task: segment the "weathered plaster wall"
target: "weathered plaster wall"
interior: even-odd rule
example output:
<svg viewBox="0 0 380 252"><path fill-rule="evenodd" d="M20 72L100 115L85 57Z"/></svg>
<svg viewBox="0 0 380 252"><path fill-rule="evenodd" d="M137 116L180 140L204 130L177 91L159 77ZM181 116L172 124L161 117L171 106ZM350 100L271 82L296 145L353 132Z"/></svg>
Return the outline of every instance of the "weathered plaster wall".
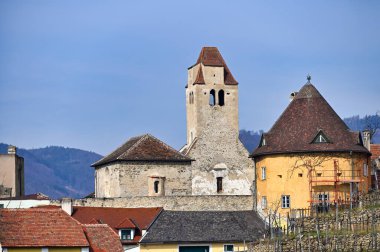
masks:
<svg viewBox="0 0 380 252"><path fill-rule="evenodd" d="M99 198L77 199L73 200L73 206L80 206L103 207L123 207L127 208L150 207L162 207L167 210L197 211L212 211L219 210L228 211L249 210L253 209L254 202L252 196L238 196L218 195L216 196L165 196L151 197L147 196L143 197L133 197L111 198ZM60 201L53 201L52 205L60 205Z"/></svg>
<svg viewBox="0 0 380 252"><path fill-rule="evenodd" d="M96 193L97 191L96 197L116 197L139 196L146 196L150 195L155 196L153 182L159 179L160 183L160 190L163 190L163 193L159 192L156 196L163 195L169 196L174 195L191 195L191 167L190 162L184 162L180 163L168 162L164 163L160 162L125 162L121 163L116 163L96 169L97 186Z"/></svg>
<svg viewBox="0 0 380 252"><path fill-rule="evenodd" d="M304 167L295 168L296 165L299 165L308 160L313 160L311 164L316 164L321 161L320 165L315 167L315 172L313 172L313 179L324 180L334 180L334 160L338 161L341 174L339 178L342 180L351 178L351 171L353 166L356 178L362 180L359 190L368 193L368 189L370 176L363 176L363 164L368 162L366 154L353 154L351 157L349 153L338 153L328 154L319 154L318 159L314 156L298 154L290 155L271 155L264 157L256 158L257 192L257 205L258 211L264 214L269 210L273 210L278 209L278 213L285 214L289 211L289 208L281 208L281 195L290 195L290 208L306 208L310 206L310 198L308 170ZM318 182L318 186L323 186L323 191L329 194L330 200L334 200L334 186L333 182ZM340 185L340 190L349 194L349 184ZM262 202L263 196L267 198L267 208L262 210ZM262 179L262 167L266 167L266 178ZM321 173L319 178L317 173Z"/></svg>
<svg viewBox="0 0 380 252"><path fill-rule="evenodd" d="M226 128L215 128L210 124L202 133L197 140L188 154L192 158L196 160L192 162L192 195L214 195L218 194L231 195L253 195L254 167L253 161L249 158L249 154L238 138L238 133L233 130ZM222 192L217 192L217 177L223 177L222 184L223 189Z"/></svg>
<svg viewBox="0 0 380 252"><path fill-rule="evenodd" d="M0 154L0 184L7 188L12 188L12 197L24 195L24 159L14 154ZM3 195L8 197L11 195Z"/></svg>

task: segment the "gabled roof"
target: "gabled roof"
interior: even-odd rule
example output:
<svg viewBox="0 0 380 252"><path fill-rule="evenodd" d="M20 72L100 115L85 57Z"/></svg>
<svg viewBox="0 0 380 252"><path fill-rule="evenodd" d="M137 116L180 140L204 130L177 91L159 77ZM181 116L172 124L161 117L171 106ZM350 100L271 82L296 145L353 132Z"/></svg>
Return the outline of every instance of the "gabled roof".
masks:
<svg viewBox="0 0 380 252"><path fill-rule="evenodd" d="M224 76L225 84L228 85L237 85L238 83L233 76L224 60L217 47L203 47L198 58L197 62L193 66L201 63L205 66L209 66L224 67ZM202 74L202 80L203 78L202 67L201 68L200 66L199 71L196 80L193 84L204 84L204 79L202 83L201 76Z"/></svg>
<svg viewBox="0 0 380 252"><path fill-rule="evenodd" d="M141 238L142 234L141 230L146 230L162 211L162 208L116 208L94 207L80 207L74 206L73 211L72 217L78 221L83 224L90 224L98 222L98 223L107 224L117 233L119 228L127 228L125 227L119 227L125 225L127 219L133 223L137 229L135 235L134 240L130 241L123 241L123 243L137 243Z"/></svg>
<svg viewBox="0 0 380 252"><path fill-rule="evenodd" d="M266 145L257 147L254 151L252 155L254 157L263 155L285 153L316 152L341 152L350 151L370 154L367 149L363 146L360 134L359 132L352 132L319 92L312 84L308 82L304 85L285 110L269 131L263 135ZM313 143L313 139L321 132L328 137L329 142L325 143Z"/></svg>
<svg viewBox="0 0 380 252"><path fill-rule="evenodd" d="M192 243L215 242L243 242L256 241L263 236L265 229L264 223L254 211L168 211L164 211L149 229L147 233L141 241L141 243Z"/></svg>
<svg viewBox="0 0 380 252"><path fill-rule="evenodd" d="M72 218L60 208L31 208L29 209L0 209L0 242L3 247L88 247L89 244L84 234L81 226L77 221Z"/></svg>
<svg viewBox="0 0 380 252"><path fill-rule="evenodd" d="M117 252L124 252L119 236L106 224L85 224L81 226L90 244L92 252L106 252L110 251Z"/></svg>
<svg viewBox="0 0 380 252"><path fill-rule="evenodd" d="M194 84L205 84L205 81L204 80L202 67L200 66L198 70L198 73L196 78L194 82Z"/></svg>
<svg viewBox="0 0 380 252"><path fill-rule="evenodd" d="M95 167L113 162L122 161L142 161L183 162L189 162L192 160L190 158L182 154L168 145L153 136L149 134L144 135L131 138L125 143L110 154L106 156L92 165L94 167Z"/></svg>
<svg viewBox="0 0 380 252"><path fill-rule="evenodd" d="M120 222L115 228L117 229L130 228L135 228L137 227L130 218L126 218Z"/></svg>

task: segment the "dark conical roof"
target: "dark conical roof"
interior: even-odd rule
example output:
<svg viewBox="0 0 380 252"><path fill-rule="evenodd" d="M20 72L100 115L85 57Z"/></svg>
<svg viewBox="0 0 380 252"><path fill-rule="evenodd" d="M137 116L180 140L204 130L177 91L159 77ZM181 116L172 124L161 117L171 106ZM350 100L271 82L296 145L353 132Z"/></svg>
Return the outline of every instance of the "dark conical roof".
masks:
<svg viewBox="0 0 380 252"><path fill-rule="evenodd" d="M145 134L145 135L134 137L130 139L125 143L110 154L106 156L92 165L94 167L114 162L121 161L151 161L188 162L192 160L153 136L149 134Z"/></svg>
<svg viewBox="0 0 380 252"><path fill-rule="evenodd" d="M197 61L195 65L201 63L205 66L211 66L224 67L224 76L225 84L228 85L237 85L238 83L233 76L224 60L217 47L203 47L201 51ZM192 84L204 84L204 79L203 82L198 80L200 80L197 76L197 80ZM198 72L198 76L202 74L202 80L203 78L203 74L201 73L199 74ZM202 69L200 67L199 72L202 72Z"/></svg>
<svg viewBox="0 0 380 252"><path fill-rule="evenodd" d="M341 152L348 151L369 153L367 149L363 146L359 132L352 132L319 92L310 82L304 85L269 131L262 136L262 142L265 138L265 145L261 143L252 154L253 157L270 154L306 152ZM313 142L320 133L327 141L326 142L318 143Z"/></svg>

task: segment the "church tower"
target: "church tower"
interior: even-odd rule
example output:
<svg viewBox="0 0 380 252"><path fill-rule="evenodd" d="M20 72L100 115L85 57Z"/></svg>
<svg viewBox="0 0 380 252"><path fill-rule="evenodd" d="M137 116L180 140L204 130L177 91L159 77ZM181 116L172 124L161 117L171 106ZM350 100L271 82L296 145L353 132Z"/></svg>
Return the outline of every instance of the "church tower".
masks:
<svg viewBox="0 0 380 252"><path fill-rule="evenodd" d="M196 63L188 69L188 79L186 89L187 135L187 143L180 151L192 159L192 195L252 195L254 176L253 161L249 158L249 154L239 139L238 110L238 83L233 76L219 51L216 47L203 47Z"/></svg>
<svg viewBox="0 0 380 252"><path fill-rule="evenodd" d="M226 64L219 51L216 47L203 47L197 61L194 65L188 68L188 79L186 89L187 129L187 146L190 146L194 140L198 137L207 126L212 124L215 128L224 127L232 128L238 132L238 82L235 80Z"/></svg>

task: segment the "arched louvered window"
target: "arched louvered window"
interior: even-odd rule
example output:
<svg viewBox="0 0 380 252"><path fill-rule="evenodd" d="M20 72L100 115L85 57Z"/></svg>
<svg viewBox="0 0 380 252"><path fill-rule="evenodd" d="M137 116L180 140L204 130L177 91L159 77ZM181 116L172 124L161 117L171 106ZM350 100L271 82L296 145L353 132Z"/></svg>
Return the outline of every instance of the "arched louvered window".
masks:
<svg viewBox="0 0 380 252"><path fill-rule="evenodd" d="M215 102L216 104L215 99L215 90L212 89L210 92L209 103L210 106L215 106Z"/></svg>

